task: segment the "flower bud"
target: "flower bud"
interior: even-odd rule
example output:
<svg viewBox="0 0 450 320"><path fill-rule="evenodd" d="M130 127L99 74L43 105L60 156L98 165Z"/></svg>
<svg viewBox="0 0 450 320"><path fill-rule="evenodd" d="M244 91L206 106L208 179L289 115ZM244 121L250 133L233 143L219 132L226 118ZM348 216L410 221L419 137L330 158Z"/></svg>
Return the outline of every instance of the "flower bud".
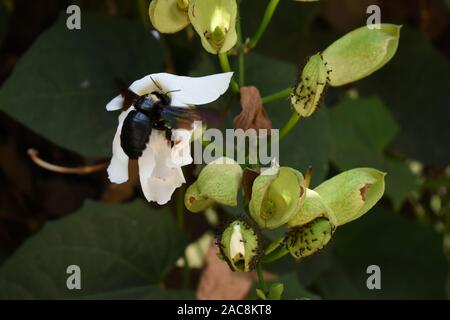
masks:
<svg viewBox="0 0 450 320"><path fill-rule="evenodd" d="M315 56L310 57L302 72L301 76L298 83L291 94L291 103L297 112L304 117L309 117L316 109L320 102L326 86L328 82L328 74L332 71L327 69L327 66L319 52Z"/></svg>
<svg viewBox="0 0 450 320"><path fill-rule="evenodd" d="M315 191L310 189L306 189L306 195L303 204L295 215L288 223L288 227L292 228L295 227L299 227L309 223L319 218L324 218L330 221L333 226L337 226L337 221L334 214L330 208L324 203L320 195Z"/></svg>
<svg viewBox="0 0 450 320"><path fill-rule="evenodd" d="M256 178L253 184L252 191L252 196L249 205L250 214L260 227L272 229L279 227L287 223L298 211L305 197L305 188L303 176L300 172L288 167L282 167L275 170L269 169Z"/></svg>
<svg viewBox="0 0 450 320"><path fill-rule="evenodd" d="M320 196L325 204L334 214L336 218L338 226L357 219L373 207L380 199L384 193L385 185L384 179L385 173L369 168L356 168L342 173L324 182L314 189Z"/></svg>
<svg viewBox="0 0 450 320"><path fill-rule="evenodd" d="M237 36L235 28L237 11L237 7L236 0L210 0L206 1L200 0L191 0L189 4L189 18L194 28L199 35L201 39L203 47L210 53L215 54L228 51L236 44Z"/></svg>
<svg viewBox="0 0 450 320"><path fill-rule="evenodd" d="M242 169L235 161L229 158L222 157L212 162L203 168L196 182L189 187L185 195L185 204L188 210L194 212L198 212L202 211L210 206L215 202L230 206L237 206L237 196L241 182L242 176Z"/></svg>
<svg viewBox="0 0 450 320"><path fill-rule="evenodd" d="M151 22L155 29L162 33L174 33L179 31L186 27L189 23L189 19L187 11L189 3L189 0L152 0L149 7L149 15Z"/></svg>
<svg viewBox="0 0 450 320"><path fill-rule="evenodd" d="M323 53L323 57L332 71L330 75L330 86L341 86L361 79L373 73L382 67L391 60L397 50L399 42L401 26L390 24L380 24L380 28L370 29L366 26L361 27L347 34L336 41L327 48Z"/></svg>
<svg viewBox="0 0 450 320"><path fill-rule="evenodd" d="M220 236L217 242L220 249L222 258L225 260L233 271L246 272L252 271L254 269L263 253L261 235L257 229L248 222L241 219L239 219L234 221L226 227Z"/></svg>
<svg viewBox="0 0 450 320"><path fill-rule="evenodd" d="M318 252L324 248L330 241L335 230L335 226L326 218L318 218L305 225L293 229L286 235L285 242L286 247L295 259L301 259Z"/></svg>

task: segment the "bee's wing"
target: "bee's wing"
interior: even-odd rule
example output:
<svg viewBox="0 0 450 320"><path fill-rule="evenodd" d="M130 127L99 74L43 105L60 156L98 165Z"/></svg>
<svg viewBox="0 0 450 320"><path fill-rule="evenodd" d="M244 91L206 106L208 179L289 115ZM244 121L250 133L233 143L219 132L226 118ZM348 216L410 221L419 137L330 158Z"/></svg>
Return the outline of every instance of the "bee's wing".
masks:
<svg viewBox="0 0 450 320"><path fill-rule="evenodd" d="M208 108L196 107L181 107L165 106L161 112L161 116L167 125L173 128L178 129L191 129L193 121L200 121L205 122L210 124L214 123L218 119L218 115L217 111Z"/></svg>
<svg viewBox="0 0 450 320"><path fill-rule="evenodd" d="M139 95L127 88L127 89L122 90L121 94L124 99L124 101L122 107L123 110L126 110L137 101L140 97Z"/></svg>

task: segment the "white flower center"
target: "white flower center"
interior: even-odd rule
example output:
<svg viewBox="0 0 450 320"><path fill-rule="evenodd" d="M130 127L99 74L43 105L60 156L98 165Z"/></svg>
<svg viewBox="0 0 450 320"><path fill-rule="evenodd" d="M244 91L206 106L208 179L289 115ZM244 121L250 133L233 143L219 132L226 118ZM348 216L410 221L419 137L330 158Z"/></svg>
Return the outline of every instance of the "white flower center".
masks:
<svg viewBox="0 0 450 320"><path fill-rule="evenodd" d="M213 32L218 28L225 32L229 29L230 25L231 18L230 14L220 7L217 7L214 12L212 16L211 23L211 29L209 29Z"/></svg>
<svg viewBox="0 0 450 320"><path fill-rule="evenodd" d="M245 256L245 248L240 225L236 224L235 226L234 224L233 230L230 241L230 256L232 260L237 261L243 259Z"/></svg>

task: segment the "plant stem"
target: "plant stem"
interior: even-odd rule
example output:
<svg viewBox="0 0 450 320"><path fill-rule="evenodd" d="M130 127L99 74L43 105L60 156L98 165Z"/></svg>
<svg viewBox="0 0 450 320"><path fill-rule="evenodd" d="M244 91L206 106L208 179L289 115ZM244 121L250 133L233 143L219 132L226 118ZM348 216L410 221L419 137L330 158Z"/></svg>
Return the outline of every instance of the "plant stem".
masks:
<svg viewBox="0 0 450 320"><path fill-rule="evenodd" d="M288 121L280 131L280 140L284 138L296 125L301 118L300 114L298 114L295 110Z"/></svg>
<svg viewBox="0 0 450 320"><path fill-rule="evenodd" d="M258 277L259 290L260 288L264 293L266 296L268 293L268 287L266 282L265 281L263 271L260 263L256 266L256 270Z"/></svg>
<svg viewBox="0 0 450 320"><path fill-rule="evenodd" d="M283 246L282 246L277 249L277 250L272 252L266 256L263 257L261 261L261 262L265 264L273 262L283 257L290 252Z"/></svg>
<svg viewBox="0 0 450 320"><path fill-rule="evenodd" d="M148 8L149 4L147 0L137 0L137 5L139 13L141 20L145 27L150 27L150 23L148 13Z"/></svg>
<svg viewBox="0 0 450 320"><path fill-rule="evenodd" d="M185 224L184 213L185 215L184 206L184 196L186 189L185 185L182 185L178 190L177 196L176 211L177 223L179 227L183 232L185 228ZM184 252L183 259L184 260L184 264L182 276L182 284L184 288L185 288L189 287L190 283L190 273L187 255L186 256L186 252Z"/></svg>
<svg viewBox="0 0 450 320"><path fill-rule="evenodd" d="M185 191L186 188L184 184L178 189L176 208L176 211L177 223L179 227L183 232L184 230L184 213L185 215L184 208L184 194L186 190Z"/></svg>
<svg viewBox="0 0 450 320"><path fill-rule="evenodd" d="M232 72L228 58L228 56L226 52L224 52L218 54L218 57L220 65L224 73L225 72ZM240 92L238 83L233 79L231 81L231 88L234 93L238 93Z"/></svg>
<svg viewBox="0 0 450 320"><path fill-rule="evenodd" d="M260 24L256 32L253 37L252 36L248 43L248 48L253 49L257 44L260 39L263 35L266 29L270 22L279 2L279 0L270 0L270 1L266 8L264 15Z"/></svg>
<svg viewBox="0 0 450 320"><path fill-rule="evenodd" d="M275 93L262 98L262 102L264 105L283 99L287 99L290 95L292 91L292 88L287 88Z"/></svg>
<svg viewBox="0 0 450 320"><path fill-rule="evenodd" d="M244 49L242 45L242 35L241 26L240 13L239 6L238 4L237 15L236 29L237 31L237 46L239 51L238 56L239 75L239 79L238 82L240 87L244 86L245 82L245 77L244 56Z"/></svg>

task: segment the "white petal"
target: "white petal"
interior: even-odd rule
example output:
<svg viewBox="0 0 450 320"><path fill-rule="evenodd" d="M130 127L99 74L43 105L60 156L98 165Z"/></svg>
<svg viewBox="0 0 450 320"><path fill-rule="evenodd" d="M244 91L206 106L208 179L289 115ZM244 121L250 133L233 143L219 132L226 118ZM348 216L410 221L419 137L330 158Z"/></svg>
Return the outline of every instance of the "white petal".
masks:
<svg viewBox="0 0 450 320"><path fill-rule="evenodd" d="M172 131L172 141L175 143L171 150L171 155L166 164L170 167L179 167L187 165L193 162L191 154L191 138L194 130L177 129Z"/></svg>
<svg viewBox="0 0 450 320"><path fill-rule="evenodd" d="M152 74L153 79L162 87L164 91L178 90L176 92L172 92L171 95L172 99L181 102L185 104L198 105L209 103L219 98L228 89L233 73L229 72L227 73L223 73L202 77L194 77L178 76L166 73Z"/></svg>
<svg viewBox="0 0 450 320"><path fill-rule="evenodd" d="M155 156L149 142L141 157L138 160L140 181L142 190L148 201L150 201L147 195L149 195L151 192L149 181L152 175L155 168Z"/></svg>
<svg viewBox="0 0 450 320"><path fill-rule="evenodd" d="M124 100L124 99L120 94L113 99L106 105L106 109L107 111L111 111L120 110L122 107Z"/></svg>
<svg viewBox="0 0 450 320"><path fill-rule="evenodd" d="M153 75L148 75L135 81L130 85L129 89L135 93L139 95L143 95L147 93L151 93L152 91L159 90L155 84L152 80ZM121 95L118 95L107 104L105 108L109 111L112 111L121 109L123 105L124 99Z"/></svg>
<svg viewBox="0 0 450 320"><path fill-rule="evenodd" d="M120 184L126 182L128 179L128 157L123 150L121 146L120 138L123 122L130 111L135 109L130 107L128 110L121 113L118 118L118 126L113 141L112 147L112 151L113 155L109 166L107 170L109 179L111 182Z"/></svg>
<svg viewBox="0 0 450 320"><path fill-rule="evenodd" d="M140 174L146 175L141 178L141 183L144 194L148 201L155 201L159 204L162 205L168 202L171 198L173 192L185 182L184 176L180 167L170 167L166 165L171 156L171 149L165 137L165 132L153 129L147 149L151 149L152 157L154 160L153 168L150 173L140 168ZM141 165L141 157L139 160Z"/></svg>

